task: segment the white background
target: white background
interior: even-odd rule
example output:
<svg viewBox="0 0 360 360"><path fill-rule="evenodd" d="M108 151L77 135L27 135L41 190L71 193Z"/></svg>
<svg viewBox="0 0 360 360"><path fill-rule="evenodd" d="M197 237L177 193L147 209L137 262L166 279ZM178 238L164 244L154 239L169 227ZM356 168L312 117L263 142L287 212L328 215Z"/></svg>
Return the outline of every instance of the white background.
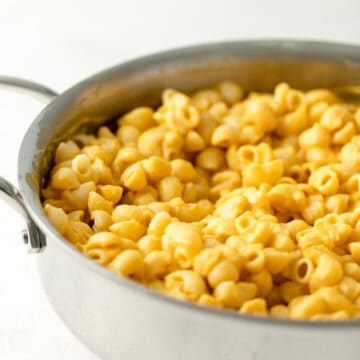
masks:
<svg viewBox="0 0 360 360"><path fill-rule="evenodd" d="M359 26L360 0L305 0L299 1L281 0L203 0L160 0L100 0L64 0L60 1L42 0L0 0L0 74L14 75L41 82L61 92L71 85L99 70L133 57L162 49L196 43L229 39L268 37L304 38L360 43L360 30ZM52 311L40 286L33 256L27 255L20 239L20 232L24 223L4 203L0 205L0 359L9 360L49 359L54 360L96 360L95 356L74 338ZM31 121L43 106L31 99L0 90L0 175L16 183L17 153L21 139Z"/></svg>

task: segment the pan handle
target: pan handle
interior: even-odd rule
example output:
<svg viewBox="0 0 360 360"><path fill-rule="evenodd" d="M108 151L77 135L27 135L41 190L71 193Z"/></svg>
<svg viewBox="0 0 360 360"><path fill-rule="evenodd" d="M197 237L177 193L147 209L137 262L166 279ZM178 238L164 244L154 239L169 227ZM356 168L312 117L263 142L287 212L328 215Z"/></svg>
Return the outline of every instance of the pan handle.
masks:
<svg viewBox="0 0 360 360"><path fill-rule="evenodd" d="M18 189L6 180L0 176L0 199L6 202L11 207L17 211L26 221L27 227L22 233L24 242L28 247L28 252L33 253L39 253L46 247L46 238L45 236L33 221L25 206L21 195ZM29 93L43 101L49 102L50 101L57 96L57 93L49 88L40 84L26 80L13 77L5 76L0 76L0 86L12 87L23 92Z"/></svg>
<svg viewBox="0 0 360 360"><path fill-rule="evenodd" d="M43 101L48 102L58 95L55 91L41 84L27 80L14 77L0 75L0 86L17 88L16 89L21 92L29 93L33 96L38 98Z"/></svg>
<svg viewBox="0 0 360 360"><path fill-rule="evenodd" d="M0 200L2 200L19 213L25 220L27 224L27 229L23 230L22 235L24 243L27 245L29 253L36 253L41 252L45 248L46 244L46 240L45 236L37 226L32 220L29 214L24 205L23 200L20 193L18 189L6 180L0 176Z"/></svg>

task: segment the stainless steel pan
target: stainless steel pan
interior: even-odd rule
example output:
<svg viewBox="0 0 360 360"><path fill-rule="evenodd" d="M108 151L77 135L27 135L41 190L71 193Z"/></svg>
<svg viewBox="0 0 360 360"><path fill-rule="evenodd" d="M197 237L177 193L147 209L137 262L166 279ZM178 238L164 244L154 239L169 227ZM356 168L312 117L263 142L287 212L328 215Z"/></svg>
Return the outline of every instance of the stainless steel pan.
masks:
<svg viewBox="0 0 360 360"><path fill-rule="evenodd" d="M121 278L90 260L76 250L59 235L44 216L39 198L41 179L48 167L54 145L69 134L82 129L95 127L103 121L140 104L156 105L162 88L171 87L187 91L208 85L224 79L232 79L241 82L245 88L253 90L271 90L276 83L284 80L299 88L326 87L360 84L360 46L300 41L241 41L198 46L160 53L123 64L100 73L78 84L57 97L55 92L36 84L4 77L0 78L1 83L25 88L53 99L33 122L23 140L19 154L18 169L18 190L0 177L0 195L26 219L27 229L22 235L33 252L42 252L37 255L39 271L43 286L54 309L72 332L91 349L104 359L201 360L251 359L255 360L304 359L327 360L343 358L350 360L360 359L360 322L319 323L297 322L264 319L217 311L166 298L126 279Z"/></svg>

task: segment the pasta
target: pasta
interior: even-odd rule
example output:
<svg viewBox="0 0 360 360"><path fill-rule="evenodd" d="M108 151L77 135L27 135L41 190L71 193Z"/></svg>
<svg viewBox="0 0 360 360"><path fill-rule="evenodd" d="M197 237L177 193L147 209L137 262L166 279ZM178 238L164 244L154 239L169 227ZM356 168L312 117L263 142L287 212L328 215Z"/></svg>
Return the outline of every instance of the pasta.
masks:
<svg viewBox="0 0 360 360"><path fill-rule="evenodd" d="M285 319L322 321L360 318L360 148L360 106L341 102L331 90L316 89L305 92L291 88L287 83L278 84L272 93L245 93L241 86L233 82L225 81L215 86L187 95L169 88L163 92L161 106L155 109L143 106L134 109L119 118L114 132L104 125L94 134L78 134L58 145L54 157L54 163L42 192L44 211L52 225L71 243L90 258L114 272L169 296L220 309L227 309L236 313Z"/></svg>

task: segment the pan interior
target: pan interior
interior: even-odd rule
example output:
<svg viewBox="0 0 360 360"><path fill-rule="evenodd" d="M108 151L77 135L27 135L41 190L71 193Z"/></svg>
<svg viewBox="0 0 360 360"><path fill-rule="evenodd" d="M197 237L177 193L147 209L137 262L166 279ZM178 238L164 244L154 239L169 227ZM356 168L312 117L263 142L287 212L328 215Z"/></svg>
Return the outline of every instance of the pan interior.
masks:
<svg viewBox="0 0 360 360"><path fill-rule="evenodd" d="M240 83L246 91L271 91L278 82L287 82L290 86L300 89L345 87L360 84L360 47L347 45L297 41L242 41L244 42L223 43L199 46L161 53L122 64L98 74L76 85L58 97L42 111L32 124L25 136L20 150L18 166L19 186L27 207L35 216L39 222L46 223L39 199L39 191L41 182L49 168L56 144L78 131L93 131L101 124L115 118L136 106L145 105L153 106L159 103L161 92L166 88L175 88L180 91L189 92L226 80L232 80Z"/></svg>

